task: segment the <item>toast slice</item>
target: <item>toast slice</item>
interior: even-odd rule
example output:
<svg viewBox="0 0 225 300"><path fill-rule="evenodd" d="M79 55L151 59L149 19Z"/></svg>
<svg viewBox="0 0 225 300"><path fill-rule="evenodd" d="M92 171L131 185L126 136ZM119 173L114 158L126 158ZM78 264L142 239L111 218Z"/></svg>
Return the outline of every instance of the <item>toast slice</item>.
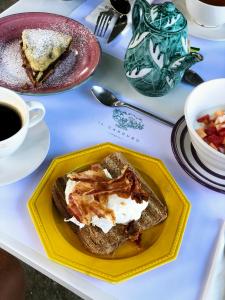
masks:
<svg viewBox="0 0 225 300"><path fill-rule="evenodd" d="M57 65L64 57L69 48L73 38L69 35L64 34L52 30L40 29L26 29L23 30L20 44L21 48L21 54L23 61L23 66L26 70L27 74L34 86L39 84L48 78L53 71Z"/></svg>
<svg viewBox="0 0 225 300"><path fill-rule="evenodd" d="M167 218L168 211L166 203L158 198L140 175L131 165L121 153L116 152L107 156L101 163L102 167L108 170L112 177L112 178L116 178L121 175L121 173L125 166L128 166L138 177L141 183L142 188L148 193L148 205L143 211L140 218L136 221L132 221L127 224L116 224L106 233L103 232L101 228L91 225L85 225L82 229L72 223L69 223L72 228L79 238L87 250L95 254L102 255L107 255L112 253L124 242L129 239L134 241L145 230L161 222ZM68 178L65 176L57 179L53 186L52 195L53 201L58 211L64 219L68 219L72 217L71 213L68 209L65 197L65 189Z"/></svg>

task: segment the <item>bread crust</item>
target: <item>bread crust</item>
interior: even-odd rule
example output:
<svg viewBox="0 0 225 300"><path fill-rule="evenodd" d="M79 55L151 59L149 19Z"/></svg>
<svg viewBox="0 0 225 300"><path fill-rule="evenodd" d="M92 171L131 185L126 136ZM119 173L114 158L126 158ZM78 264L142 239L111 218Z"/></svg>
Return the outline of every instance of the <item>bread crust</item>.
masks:
<svg viewBox="0 0 225 300"><path fill-rule="evenodd" d="M131 165L121 153L116 152L107 156L100 164L109 171L113 178L115 178L119 176L123 167L128 165L138 176L144 189L148 191L149 195L148 204L147 208L143 211L140 219L136 221L133 221L126 225L121 224L117 224L111 228L108 233L104 233L98 226L86 225L81 229L69 221L69 224L78 236L80 240L87 250L95 254L102 255L107 255L113 252L123 243L128 239L132 239L145 230L161 222L166 219L168 213L166 203L158 198L140 175ZM65 189L67 180L66 176L57 179L53 186L52 194L52 198L55 205L62 217L67 219L71 217L67 209L67 205L65 199Z"/></svg>

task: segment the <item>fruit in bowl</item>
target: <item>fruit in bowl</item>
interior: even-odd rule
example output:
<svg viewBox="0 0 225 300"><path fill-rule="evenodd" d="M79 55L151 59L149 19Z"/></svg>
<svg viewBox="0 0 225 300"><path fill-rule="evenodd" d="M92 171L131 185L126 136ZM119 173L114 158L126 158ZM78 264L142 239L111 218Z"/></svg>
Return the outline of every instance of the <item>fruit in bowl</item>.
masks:
<svg viewBox="0 0 225 300"><path fill-rule="evenodd" d="M187 126L191 141L201 162L212 171L220 174L225 175L225 166L224 143L224 139L223 135L225 131L221 127L225 125L223 119L224 117L217 119L217 114L222 114L225 110L225 78L221 78L205 82L196 87L188 96L185 104L184 113Z"/></svg>
<svg viewBox="0 0 225 300"><path fill-rule="evenodd" d="M198 118L196 122L201 123L200 127L196 130L197 134L209 145L216 150L224 154L225 154L225 111L223 110L220 110L216 111L212 114L206 114Z"/></svg>

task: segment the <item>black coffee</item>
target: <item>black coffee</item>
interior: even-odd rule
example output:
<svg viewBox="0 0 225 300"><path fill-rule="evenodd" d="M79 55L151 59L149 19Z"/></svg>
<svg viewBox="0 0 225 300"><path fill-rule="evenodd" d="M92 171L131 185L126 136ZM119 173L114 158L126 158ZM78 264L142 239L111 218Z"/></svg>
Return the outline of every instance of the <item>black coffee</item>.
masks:
<svg viewBox="0 0 225 300"><path fill-rule="evenodd" d="M4 104L0 104L0 141L4 140L12 136L20 130L22 126L22 120L20 115L18 111L17 111L12 107Z"/></svg>
<svg viewBox="0 0 225 300"><path fill-rule="evenodd" d="M225 0L199 0L202 2L210 5L219 6L225 6Z"/></svg>

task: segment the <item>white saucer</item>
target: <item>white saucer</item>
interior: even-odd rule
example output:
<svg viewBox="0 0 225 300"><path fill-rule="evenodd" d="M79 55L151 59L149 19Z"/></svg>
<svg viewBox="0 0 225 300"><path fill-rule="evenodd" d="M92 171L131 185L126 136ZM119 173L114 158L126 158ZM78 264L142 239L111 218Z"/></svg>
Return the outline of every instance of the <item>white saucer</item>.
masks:
<svg viewBox="0 0 225 300"><path fill-rule="evenodd" d="M31 173L38 168L45 158L48 152L50 144L50 135L49 130L46 124L42 120L42 122L30 129L25 140L23 144L15 153L8 157L0 159L0 186L1 186L15 182L27 176Z"/></svg>
<svg viewBox="0 0 225 300"><path fill-rule="evenodd" d="M225 41L225 24L222 26L214 28L207 28L199 25L195 22L194 21L188 12L186 8L185 0L175 0L173 1L176 6L183 14L186 18L187 19L188 25L189 34L193 36L209 40L220 41Z"/></svg>

